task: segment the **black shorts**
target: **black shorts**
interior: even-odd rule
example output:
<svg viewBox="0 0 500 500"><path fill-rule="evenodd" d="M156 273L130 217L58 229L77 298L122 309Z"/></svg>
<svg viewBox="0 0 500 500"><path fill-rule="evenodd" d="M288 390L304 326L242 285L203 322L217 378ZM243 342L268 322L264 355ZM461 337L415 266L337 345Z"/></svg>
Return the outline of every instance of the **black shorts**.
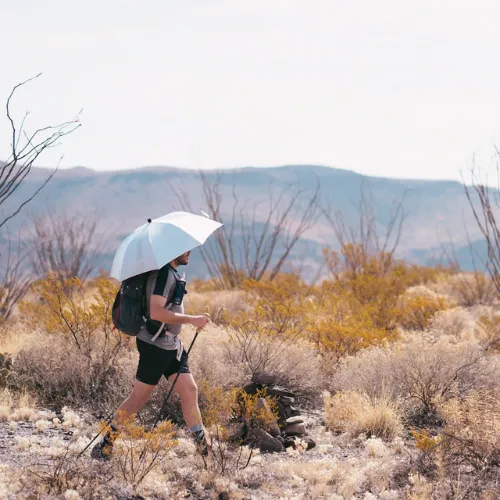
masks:
<svg viewBox="0 0 500 500"><path fill-rule="evenodd" d="M176 357L177 355L177 350L166 350L153 345L136 338L137 347L140 355L136 376L137 380L149 385L157 385L163 375L168 379L171 375L176 374L180 371L182 373L190 373L188 362L188 357L187 353L184 349L179 362Z"/></svg>

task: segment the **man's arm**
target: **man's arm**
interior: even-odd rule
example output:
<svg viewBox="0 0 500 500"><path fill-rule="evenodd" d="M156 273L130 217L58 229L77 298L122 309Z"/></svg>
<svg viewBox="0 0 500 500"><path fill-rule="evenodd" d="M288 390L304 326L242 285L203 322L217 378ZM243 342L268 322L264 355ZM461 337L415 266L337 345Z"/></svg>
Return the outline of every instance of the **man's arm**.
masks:
<svg viewBox="0 0 500 500"><path fill-rule="evenodd" d="M207 317L203 316L196 316L177 313L165 308L167 301L166 297L159 295L152 295L150 302L150 319L167 324L190 324L194 326L198 329L204 328L209 321Z"/></svg>

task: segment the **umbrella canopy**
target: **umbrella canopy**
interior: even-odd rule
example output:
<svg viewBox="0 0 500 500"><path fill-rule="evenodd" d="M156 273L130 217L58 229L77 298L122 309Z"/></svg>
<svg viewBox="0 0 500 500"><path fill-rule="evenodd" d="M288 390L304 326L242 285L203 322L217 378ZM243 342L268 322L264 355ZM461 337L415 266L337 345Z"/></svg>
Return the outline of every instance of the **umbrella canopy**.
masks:
<svg viewBox="0 0 500 500"><path fill-rule="evenodd" d="M121 243L114 258L110 275L121 282L126 279L148 271L159 269L184 253L204 244L207 238L217 229L223 225L211 219L186 212L174 212L150 221L138 228Z"/></svg>

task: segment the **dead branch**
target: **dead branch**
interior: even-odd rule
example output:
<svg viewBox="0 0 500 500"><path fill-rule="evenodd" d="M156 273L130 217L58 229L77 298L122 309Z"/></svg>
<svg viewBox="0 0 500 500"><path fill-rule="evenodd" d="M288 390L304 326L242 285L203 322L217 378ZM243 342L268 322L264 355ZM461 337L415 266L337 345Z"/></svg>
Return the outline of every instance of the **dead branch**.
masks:
<svg viewBox="0 0 500 500"><path fill-rule="evenodd" d="M404 202L407 194L406 190L401 197L392 207L390 216L384 231L379 232L374 208L375 204L371 192L362 185L360 191L360 197L356 207L358 219L358 223L352 224L346 223L346 214L338 210L334 210L330 203L322 207L321 212L330 226L341 250L351 245L357 250L352 254L350 263L345 261L345 265L352 266L354 271L364 263L371 256L386 256L383 260L386 266L390 266L401 238L403 226L406 216L404 209ZM326 263L331 273L336 274L335 268L338 264L336 253L326 250L325 255ZM388 270L383 268L383 272Z"/></svg>
<svg viewBox="0 0 500 500"><path fill-rule="evenodd" d="M105 239L98 236L97 232L99 224L97 216L88 216L83 214L63 215L57 215L49 211L44 215L32 215L32 238L33 242L32 263L36 273L40 278L52 273L57 275L62 279L77 277L83 281L90 277L98 268L99 263L107 243Z"/></svg>
<svg viewBox="0 0 500 500"><path fill-rule="evenodd" d="M199 174L202 187L202 200L210 217L225 224L201 250L202 257L210 274L214 278L225 288L236 288L244 277L256 280L266 279L273 280L279 274L301 236L316 223L320 193L318 182L311 196L296 183L287 189L279 189L270 184L267 198L263 201L240 200L236 186L232 186L232 202L224 200L221 188L223 174L219 172L214 182L210 181L204 172L200 170ZM193 211L189 196L178 186L173 191L183 208Z"/></svg>
<svg viewBox="0 0 500 500"><path fill-rule="evenodd" d="M474 162L469 172L470 174L471 185L469 187L464 181L464 189L476 222L480 231L485 239L487 246L487 257L486 268L497 291L500 292L500 230L497 224L495 212L500 208L500 194L498 189L492 189L481 182L479 178L480 173ZM499 170L500 153L497 148L496 152L497 160L496 169L497 181L500 181Z"/></svg>
<svg viewBox="0 0 500 500"><path fill-rule="evenodd" d="M34 279L34 274L32 268L28 263L29 257L29 250L28 246L23 244L19 236L15 245L9 236L7 236L8 243L5 259L3 263L4 269L3 275L0 284L0 318L3 322L10 317L17 303L24 298L30 286Z"/></svg>
<svg viewBox="0 0 500 500"><path fill-rule="evenodd" d="M12 196L30 173L34 164L45 150L57 146L63 137L70 134L80 127L79 114L73 119L56 125L51 125L36 129L34 132L27 132L25 126L29 111L25 114L19 126L16 125L11 109L12 101L17 91L23 86L41 76L41 73L14 86L6 102L6 115L10 124L11 136L10 154L5 163L0 163L0 206ZM29 203L46 185L57 171L57 166L44 182L25 200L0 222L0 228L8 221L17 215L25 205Z"/></svg>

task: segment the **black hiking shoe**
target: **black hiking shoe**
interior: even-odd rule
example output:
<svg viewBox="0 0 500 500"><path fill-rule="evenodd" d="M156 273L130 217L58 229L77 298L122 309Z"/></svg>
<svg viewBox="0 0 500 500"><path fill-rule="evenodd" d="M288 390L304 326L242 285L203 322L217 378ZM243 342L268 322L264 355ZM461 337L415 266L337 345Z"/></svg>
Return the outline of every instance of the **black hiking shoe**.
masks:
<svg viewBox="0 0 500 500"><path fill-rule="evenodd" d="M106 435L94 446L91 452L90 456L97 460L109 460L111 457L113 446L112 438L108 435Z"/></svg>

